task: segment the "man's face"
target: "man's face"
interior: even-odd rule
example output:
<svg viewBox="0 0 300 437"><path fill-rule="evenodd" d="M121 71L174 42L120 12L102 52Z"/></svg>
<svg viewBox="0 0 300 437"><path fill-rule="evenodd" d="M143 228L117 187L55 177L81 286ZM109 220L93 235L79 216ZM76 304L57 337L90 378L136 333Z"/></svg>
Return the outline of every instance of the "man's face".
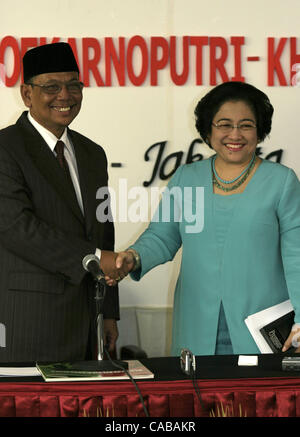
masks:
<svg viewBox="0 0 300 437"><path fill-rule="evenodd" d="M59 72L57 73L47 73L38 75L29 80L32 85L26 84L21 85L21 93L24 103L28 107L33 118L39 123L51 132L59 139L64 130L74 119L78 114L80 110L82 101L82 92L80 88L76 89L76 84L78 84L78 72ZM48 85L59 85L60 91L53 94L53 90L49 93Z"/></svg>

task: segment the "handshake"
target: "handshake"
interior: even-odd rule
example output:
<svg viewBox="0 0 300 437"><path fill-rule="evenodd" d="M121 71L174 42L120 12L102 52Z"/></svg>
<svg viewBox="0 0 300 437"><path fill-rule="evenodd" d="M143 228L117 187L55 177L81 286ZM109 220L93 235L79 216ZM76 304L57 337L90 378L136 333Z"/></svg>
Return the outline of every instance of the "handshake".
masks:
<svg viewBox="0 0 300 437"><path fill-rule="evenodd" d="M139 266L139 261L137 263L138 255L133 249L129 249L126 251L117 253L115 252L103 250L101 252L100 267L104 274L107 285L111 286L116 285L117 282L121 280L128 275L128 273L138 268Z"/></svg>

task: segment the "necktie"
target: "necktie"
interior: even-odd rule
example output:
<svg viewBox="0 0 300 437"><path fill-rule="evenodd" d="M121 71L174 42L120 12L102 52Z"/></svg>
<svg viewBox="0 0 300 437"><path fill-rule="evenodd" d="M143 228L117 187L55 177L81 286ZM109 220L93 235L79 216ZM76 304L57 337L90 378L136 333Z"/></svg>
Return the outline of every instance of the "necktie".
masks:
<svg viewBox="0 0 300 437"><path fill-rule="evenodd" d="M67 178L71 185L73 194L75 195L77 202L77 197L75 191L74 184L71 177L69 167L64 155L64 149L65 145L63 141L57 141L56 145L54 149L57 155L57 159L61 168L62 168Z"/></svg>
<svg viewBox="0 0 300 437"><path fill-rule="evenodd" d="M70 172L69 171L69 167L64 155L64 149L65 145L63 141L57 141L54 151L56 152L58 161L61 167L65 172L66 174L70 179L71 180Z"/></svg>
<svg viewBox="0 0 300 437"><path fill-rule="evenodd" d="M71 190L73 197L77 204L80 208L81 213L82 211L82 207L80 207L80 203L77 197L77 196L73 181L71 177L68 163L64 155L64 149L65 145L64 142L59 140L59 142L58 140L54 149L57 155L57 159L59 163L60 166L64 172L67 177L67 178L71 185Z"/></svg>
<svg viewBox="0 0 300 437"><path fill-rule="evenodd" d="M71 189L72 195L74 199L79 207L79 208L82 213L82 207L80 202L77 196L73 181L72 180L68 163L65 157L64 153L65 143L62 141L57 141L56 145L55 145L54 149L56 153L56 157L60 166L64 172L67 177L67 178L71 185Z"/></svg>

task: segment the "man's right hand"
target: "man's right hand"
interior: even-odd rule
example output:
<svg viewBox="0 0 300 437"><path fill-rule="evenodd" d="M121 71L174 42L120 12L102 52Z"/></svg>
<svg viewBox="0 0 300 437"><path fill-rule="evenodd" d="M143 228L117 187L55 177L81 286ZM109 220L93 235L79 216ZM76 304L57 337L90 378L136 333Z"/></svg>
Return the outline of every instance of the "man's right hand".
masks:
<svg viewBox="0 0 300 437"><path fill-rule="evenodd" d="M107 285L112 286L116 285L117 281L123 279L127 274L133 270L134 266L134 258L131 251L126 251L115 254L116 255L117 255L115 259L115 267L117 271L122 271L122 272L124 276L117 279L108 274L105 277L105 278ZM102 256L101 254L101 258L102 260ZM101 263L100 261L100 265L101 267Z"/></svg>
<svg viewBox="0 0 300 437"><path fill-rule="evenodd" d="M105 275L105 276L110 278L116 281L123 279L128 273L128 269L121 264L120 267L117 267L117 259L119 255L119 254L111 251L101 250L101 254L100 265L101 269Z"/></svg>

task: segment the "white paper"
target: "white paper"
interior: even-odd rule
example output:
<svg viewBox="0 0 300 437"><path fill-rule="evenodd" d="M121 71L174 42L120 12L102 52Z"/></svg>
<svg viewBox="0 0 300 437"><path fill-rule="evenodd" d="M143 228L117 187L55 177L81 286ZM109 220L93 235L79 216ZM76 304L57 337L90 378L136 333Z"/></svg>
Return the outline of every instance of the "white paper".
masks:
<svg viewBox="0 0 300 437"><path fill-rule="evenodd" d="M238 365L241 366L257 366L258 364L258 356L244 356L240 355L238 361Z"/></svg>
<svg viewBox="0 0 300 437"><path fill-rule="evenodd" d="M249 316L244 320L261 353L274 353L270 347L259 330L266 325L283 316L293 310L290 300L286 300L286 301L271 307Z"/></svg>
<svg viewBox="0 0 300 437"><path fill-rule="evenodd" d="M36 367L0 367L0 377L25 377L36 376L40 376L40 372L38 371Z"/></svg>

